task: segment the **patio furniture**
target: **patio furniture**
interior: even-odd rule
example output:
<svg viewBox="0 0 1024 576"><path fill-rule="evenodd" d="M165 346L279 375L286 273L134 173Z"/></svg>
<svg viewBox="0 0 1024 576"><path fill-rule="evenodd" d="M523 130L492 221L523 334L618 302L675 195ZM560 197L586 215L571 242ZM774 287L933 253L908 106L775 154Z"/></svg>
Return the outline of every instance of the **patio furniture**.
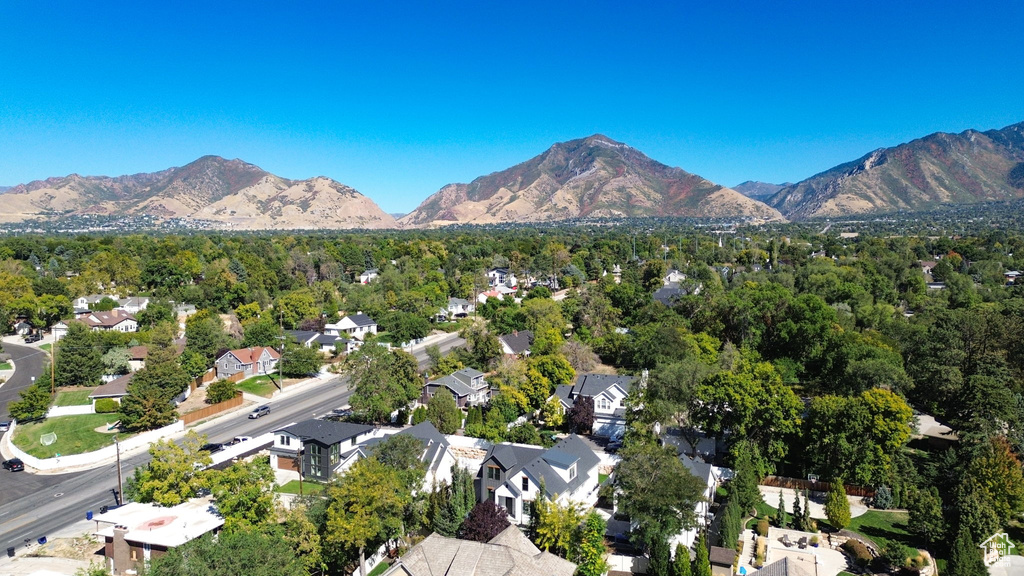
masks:
<svg viewBox="0 0 1024 576"><path fill-rule="evenodd" d="M801 549L805 549L807 546L808 542L808 538L805 536L798 539L798 547Z"/></svg>
<svg viewBox="0 0 1024 576"><path fill-rule="evenodd" d="M781 537L781 542L787 547L791 547L793 544L788 535L789 534L784 534L782 538Z"/></svg>

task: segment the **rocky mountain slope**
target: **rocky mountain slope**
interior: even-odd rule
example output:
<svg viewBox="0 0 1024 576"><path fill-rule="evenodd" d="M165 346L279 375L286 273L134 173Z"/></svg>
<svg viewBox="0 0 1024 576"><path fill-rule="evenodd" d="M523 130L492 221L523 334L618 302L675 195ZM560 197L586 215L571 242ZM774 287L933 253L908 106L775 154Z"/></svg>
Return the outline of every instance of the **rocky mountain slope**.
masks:
<svg viewBox="0 0 1024 576"><path fill-rule="evenodd" d="M349 187L324 177L296 181L281 178L240 160L228 160L214 156L205 156L185 166L157 172L115 177L71 175L18 185L2 192L3 211L0 215L0 222L17 222L35 218L50 218L78 214L129 215L147 214L163 218L191 218L213 221L225 228L244 230L267 229L327 229L396 227L395 219L381 210L373 201Z"/></svg>
<svg viewBox="0 0 1024 576"><path fill-rule="evenodd" d="M937 133L895 147L878 149L853 162L843 164L779 191L766 202L791 219L889 212L900 210L928 210L944 203L973 203L1024 198L1024 122L1001 129L982 132L969 130L957 134Z"/></svg>
<svg viewBox="0 0 1024 576"><path fill-rule="evenodd" d="M468 184L449 184L428 198L415 210L399 220L400 225L412 227L435 226L459 223L532 222L561 220L582 217L627 217L650 216L723 217L764 221L781 219L778 212L733 190L713 183L699 176L656 162L635 149L600 135L556 144L540 155L509 169L478 178Z"/></svg>
<svg viewBox="0 0 1024 576"><path fill-rule="evenodd" d="M763 202L781 190L789 186L793 183L775 184L757 181L746 181L731 188L746 196Z"/></svg>

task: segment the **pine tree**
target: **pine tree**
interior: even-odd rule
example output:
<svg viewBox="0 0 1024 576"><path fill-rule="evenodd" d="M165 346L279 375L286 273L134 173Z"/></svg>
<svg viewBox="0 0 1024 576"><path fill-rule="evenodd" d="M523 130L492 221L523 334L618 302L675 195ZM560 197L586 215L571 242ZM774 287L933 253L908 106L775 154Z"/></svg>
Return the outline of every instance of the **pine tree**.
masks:
<svg viewBox="0 0 1024 576"><path fill-rule="evenodd" d="M730 548L734 547L740 536L742 529L742 514L739 503L738 498L732 496L727 503L724 510L720 534L720 545L726 548Z"/></svg>
<svg viewBox="0 0 1024 576"><path fill-rule="evenodd" d="M670 568L670 552L668 544L663 538L658 538L653 542L649 553L650 559L647 574L651 576L670 576L669 572Z"/></svg>
<svg viewBox="0 0 1024 576"><path fill-rule="evenodd" d="M847 527L851 520L850 506L842 479L838 478L831 483L831 488L826 498L825 507L826 516L830 524L837 529L841 530Z"/></svg>
<svg viewBox="0 0 1024 576"><path fill-rule="evenodd" d="M706 534L702 532L698 540L696 548L695 562L693 572L693 576L712 576L712 573L709 556L709 550L706 538Z"/></svg>
<svg viewBox="0 0 1024 576"><path fill-rule="evenodd" d="M778 527L782 528L786 528L788 525L788 520L786 511L785 507L784 496L782 490L780 490L778 503L777 522Z"/></svg>
<svg viewBox="0 0 1024 576"><path fill-rule="evenodd" d="M691 576L691 562L688 548L682 545L682 543L678 543L675 550L675 556L672 562L672 576Z"/></svg>
<svg viewBox="0 0 1024 576"><path fill-rule="evenodd" d="M808 495L806 489L803 493L804 500L803 509L803 529L809 531L813 530L813 526L810 514Z"/></svg>
<svg viewBox="0 0 1024 576"><path fill-rule="evenodd" d="M946 575L951 576L986 576L988 571L981 557L980 551L965 527L961 527L951 549Z"/></svg>
<svg viewBox="0 0 1024 576"><path fill-rule="evenodd" d="M749 442L742 442L737 444L735 461L736 475L732 482L732 491L738 499L744 516L759 503L763 501L758 485L760 480L754 460L753 451L757 449Z"/></svg>
<svg viewBox="0 0 1024 576"><path fill-rule="evenodd" d="M800 492L796 491L794 496L793 507L793 525L794 529L802 531L807 529L804 525L804 518L801 507L800 496Z"/></svg>
<svg viewBox="0 0 1024 576"><path fill-rule="evenodd" d="M68 322L68 330L65 336L55 344L57 361L56 366L55 381L57 386L95 386L99 384L103 369L102 355L100 351L95 345L96 338L85 324L77 322Z"/></svg>

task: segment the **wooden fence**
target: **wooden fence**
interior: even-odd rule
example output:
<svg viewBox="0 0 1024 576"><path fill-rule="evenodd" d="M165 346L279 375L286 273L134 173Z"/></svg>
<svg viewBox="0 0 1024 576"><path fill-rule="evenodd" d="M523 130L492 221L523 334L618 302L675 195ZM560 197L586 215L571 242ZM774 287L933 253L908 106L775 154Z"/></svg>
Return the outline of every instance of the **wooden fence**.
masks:
<svg viewBox="0 0 1024 576"><path fill-rule="evenodd" d="M196 386L203 386L218 380L215 369L212 368L196 378L193 383ZM228 382L236 383L246 378L244 372L238 372L225 378Z"/></svg>
<svg viewBox="0 0 1024 576"><path fill-rule="evenodd" d="M773 476L768 476L762 480L761 484L769 486L798 490L806 490L814 492L828 492L831 488L831 483L824 481L811 482L810 480L794 478ZM871 488L855 485L843 484L847 495L861 497L873 498L875 494L875 490Z"/></svg>
<svg viewBox="0 0 1024 576"><path fill-rule="evenodd" d="M244 401L241 391L236 391L236 396L232 399L217 403L188 413L181 416L181 419L186 426L191 424L197 421L213 415L242 405Z"/></svg>

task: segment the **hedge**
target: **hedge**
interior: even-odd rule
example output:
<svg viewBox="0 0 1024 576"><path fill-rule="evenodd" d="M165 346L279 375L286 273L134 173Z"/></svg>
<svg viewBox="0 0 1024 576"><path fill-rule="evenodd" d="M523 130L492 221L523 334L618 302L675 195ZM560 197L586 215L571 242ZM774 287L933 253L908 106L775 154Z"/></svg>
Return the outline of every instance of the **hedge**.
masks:
<svg viewBox="0 0 1024 576"><path fill-rule="evenodd" d="M114 398L100 398L95 400L94 409L96 413L117 413L120 409L120 405Z"/></svg>

